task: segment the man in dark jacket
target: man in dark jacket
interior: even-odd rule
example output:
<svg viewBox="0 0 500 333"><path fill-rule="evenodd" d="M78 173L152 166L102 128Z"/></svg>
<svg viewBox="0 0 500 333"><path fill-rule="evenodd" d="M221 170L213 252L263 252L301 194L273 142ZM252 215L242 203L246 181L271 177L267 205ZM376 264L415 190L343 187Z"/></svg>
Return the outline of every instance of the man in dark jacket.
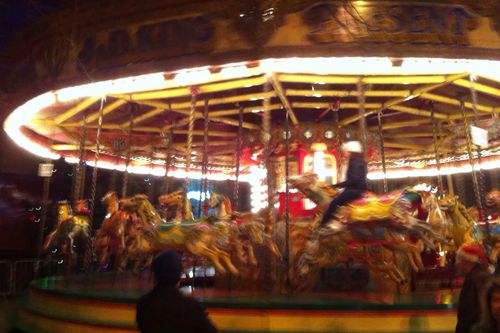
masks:
<svg viewBox="0 0 500 333"><path fill-rule="evenodd" d="M480 318L480 295L484 285L490 275L489 267L489 263L482 249L478 246L462 246L457 255L457 263L460 273L465 274L464 282L461 291L458 304L456 333L470 333L473 326L479 322Z"/></svg>
<svg viewBox="0 0 500 333"><path fill-rule="evenodd" d="M139 330L143 333L214 333L218 331L208 318L204 310L201 306L195 299L183 296L178 289L182 267L181 261L176 251L169 250L161 253L152 263L152 268L155 275L156 284L153 290L141 298L137 305L137 309L136 318Z"/></svg>
<svg viewBox="0 0 500 333"><path fill-rule="evenodd" d="M327 224L333 217L338 207L346 204L349 202L359 198L367 191L367 164L363 157L362 153L363 149L361 143L357 141L351 141L343 144L343 151L349 159L349 162L347 171L346 180L340 183L332 185L332 187L339 188L344 188L344 191L335 198L332 201L324 214L321 225Z"/></svg>

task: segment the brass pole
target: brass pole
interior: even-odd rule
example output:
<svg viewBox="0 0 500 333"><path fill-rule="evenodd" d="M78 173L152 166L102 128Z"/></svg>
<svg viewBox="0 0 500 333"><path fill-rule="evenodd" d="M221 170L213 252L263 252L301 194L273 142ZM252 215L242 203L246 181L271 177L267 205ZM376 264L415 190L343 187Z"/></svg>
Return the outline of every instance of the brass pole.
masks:
<svg viewBox="0 0 500 333"><path fill-rule="evenodd" d="M381 116L382 112L378 112L378 132L380 144L382 166L384 178L383 179L383 193L388 193L388 186L386 174L386 162L385 157L384 142L384 138L383 134Z"/></svg>
<svg viewBox="0 0 500 333"><path fill-rule="evenodd" d="M92 234L93 225L93 221L95 206L95 201L97 186L97 179L98 165L100 150L100 143L101 131L103 119L104 97L102 97L99 111L98 124L96 139L96 146L92 178L91 197L90 195L89 210L90 211L89 218L89 222L90 234ZM87 280L89 279L89 270L93 249L93 242L91 236L87 241L84 262L84 267Z"/></svg>
<svg viewBox="0 0 500 333"><path fill-rule="evenodd" d="M122 188L122 198L126 198L127 197L127 193L129 178L129 174L128 169L130 162L132 147L132 131L134 123L134 115L136 107L137 106L133 103L130 107L129 125L128 134L128 143L126 161L124 174Z"/></svg>
<svg viewBox="0 0 500 333"><path fill-rule="evenodd" d="M357 84L359 109L358 107L359 122L360 121L359 127L360 135L359 134L360 141L363 147L363 153L366 154L368 149L367 144L367 129L365 113L365 86L362 82L362 79L360 79Z"/></svg>
<svg viewBox="0 0 500 333"><path fill-rule="evenodd" d="M437 120L435 116L434 103L432 100L430 103L431 118L433 123L433 143L435 156L436 166L438 173L438 195L441 199L443 197L443 193L444 187L443 181L441 173L440 161L440 157L438 137L437 132L438 134L438 124Z"/></svg>

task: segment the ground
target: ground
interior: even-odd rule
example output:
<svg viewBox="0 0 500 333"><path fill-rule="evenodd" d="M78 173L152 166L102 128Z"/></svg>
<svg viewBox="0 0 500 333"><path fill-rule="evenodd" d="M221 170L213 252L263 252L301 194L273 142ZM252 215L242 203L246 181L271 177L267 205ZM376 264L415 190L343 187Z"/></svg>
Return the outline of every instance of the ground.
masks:
<svg viewBox="0 0 500 333"><path fill-rule="evenodd" d="M12 328L11 319L14 314L16 306L16 299L3 297L0 297L0 333L5 333L9 332Z"/></svg>

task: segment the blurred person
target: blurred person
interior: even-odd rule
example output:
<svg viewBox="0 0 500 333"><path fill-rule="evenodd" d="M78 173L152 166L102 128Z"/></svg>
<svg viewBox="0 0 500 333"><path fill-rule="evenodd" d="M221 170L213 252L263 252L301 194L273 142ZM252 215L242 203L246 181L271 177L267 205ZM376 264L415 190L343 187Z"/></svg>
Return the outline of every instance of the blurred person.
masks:
<svg viewBox="0 0 500 333"><path fill-rule="evenodd" d="M472 328L480 321L480 302L479 297L487 280L491 275L489 262L483 250L480 246L462 246L458 252L456 257L459 274L465 275L464 282L460 293L457 314L457 320L456 333L470 333Z"/></svg>
<svg viewBox="0 0 500 333"><path fill-rule="evenodd" d="M177 252L173 250L168 250L161 253L158 257L153 260L152 268L155 278L155 286L152 291L140 298L137 307L136 318L139 330L143 333L212 333L217 332L217 328L211 323L205 311L195 299L182 295L179 289L182 266L181 260Z"/></svg>
<svg viewBox="0 0 500 333"><path fill-rule="evenodd" d="M345 157L349 159L347 172L346 175L346 180L337 184L331 186L335 188L342 188L345 190L332 200L323 217L320 225L325 225L333 218L337 208L363 196L367 189L367 164L363 156L363 148L360 142L356 141L351 141L343 144L342 153L343 151Z"/></svg>
<svg viewBox="0 0 500 333"><path fill-rule="evenodd" d="M488 279L480 296L480 321L472 330L473 333L500 333L500 277L493 277Z"/></svg>

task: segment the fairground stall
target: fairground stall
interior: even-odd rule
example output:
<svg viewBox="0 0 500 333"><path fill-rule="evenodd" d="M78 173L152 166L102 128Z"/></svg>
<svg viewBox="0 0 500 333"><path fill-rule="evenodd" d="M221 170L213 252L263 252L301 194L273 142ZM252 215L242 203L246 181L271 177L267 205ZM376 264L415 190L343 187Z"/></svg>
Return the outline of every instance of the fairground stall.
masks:
<svg viewBox="0 0 500 333"><path fill-rule="evenodd" d="M113 1L63 10L19 34L5 52L10 64L3 69L1 85L11 106L3 128L19 146L45 159L38 172L46 180L40 225L40 258L57 249L67 256L67 275L61 280L39 273L18 311L15 325L26 332L129 332L135 330L135 302L153 283L148 267L155 254L171 247L183 252L188 275L202 272L206 284L208 267L213 267L215 288L193 283L183 289L201 300L220 331L271 332L454 332L458 291L453 254L463 245L481 247L494 263L499 249L495 208L500 207L499 161L500 61L500 6L493 1L442 1L432 4L416 1L163 1ZM346 162L341 153L342 142L361 141L368 162L371 193L340 211L327 229L317 228L318 219L337 192L328 187L345 177ZM55 202L60 215L54 228L45 233L52 161L61 159L73 166L72 200ZM161 193L132 193L128 184L132 173L158 178L163 183ZM251 211L241 209L241 183L249 183ZM83 197L84 169L93 169L89 197ZM227 195L210 190L210 182L228 180ZM95 208L104 204L108 208L104 221L95 221ZM110 188L102 199L95 194L98 182ZM108 179L98 178L99 170L114 170ZM195 193L188 190L194 179L202 185ZM174 179L183 179L181 188L173 186ZM117 192L117 178L123 178Z"/></svg>

